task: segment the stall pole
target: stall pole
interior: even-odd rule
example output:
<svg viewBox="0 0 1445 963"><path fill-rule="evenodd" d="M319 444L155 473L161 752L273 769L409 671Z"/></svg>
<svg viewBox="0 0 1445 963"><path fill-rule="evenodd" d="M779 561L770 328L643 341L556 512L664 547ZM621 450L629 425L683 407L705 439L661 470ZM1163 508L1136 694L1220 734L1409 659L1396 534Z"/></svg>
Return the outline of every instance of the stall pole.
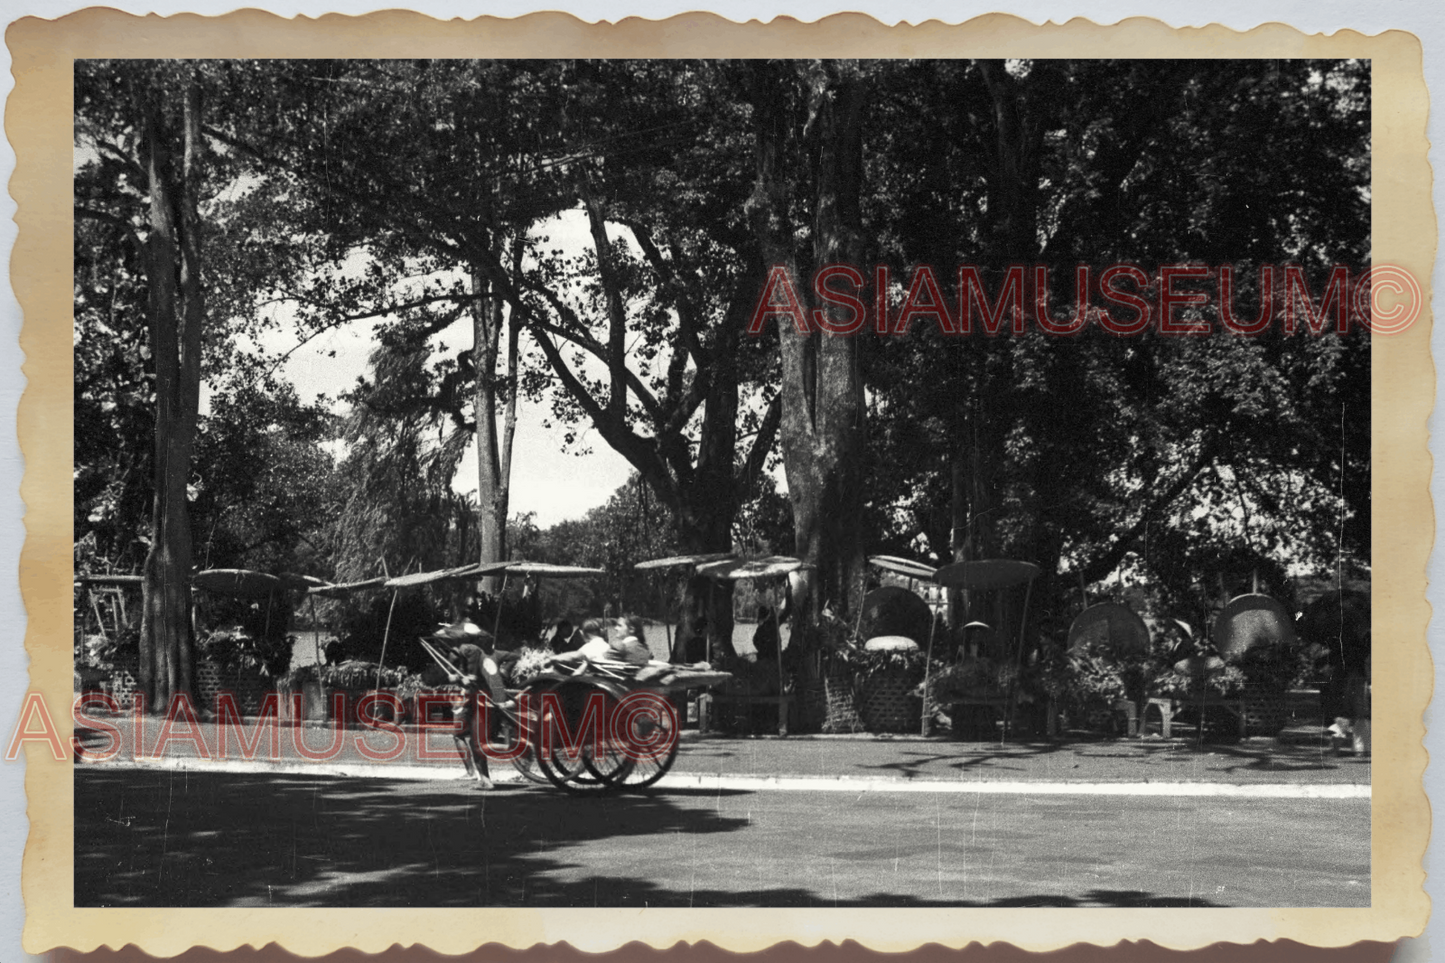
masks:
<svg viewBox="0 0 1445 963"><path fill-rule="evenodd" d="M493 647L497 646L499 639L499 631L500 617L508 579L508 574L507 570L503 570L503 582L495 599L496 605L496 610L494 619L493 642Z"/></svg>
<svg viewBox="0 0 1445 963"><path fill-rule="evenodd" d="M930 627L925 667L925 676L923 688L923 702L921 716L921 735L927 736L929 728L929 683L931 670L932 652L937 621L937 616L930 605L929 611L930 617Z"/></svg>
<svg viewBox="0 0 1445 963"><path fill-rule="evenodd" d="M317 627L316 606L315 594L310 595L311 625L315 655L315 660L318 667L318 675L322 659L319 643L319 632Z"/></svg>
<svg viewBox="0 0 1445 963"><path fill-rule="evenodd" d="M1028 614L1031 598L1033 579L1026 581L1026 586L1015 656L1015 671L1010 680L1005 720L1001 736L1001 741L1008 736L1016 712L1015 697L1017 692L1018 676L1021 670L1022 657L1027 625Z"/></svg>
<svg viewBox="0 0 1445 963"><path fill-rule="evenodd" d="M399 589L394 589L392 599L389 606L388 615L383 638L383 645L379 662L377 675L376 688L380 690L381 676L383 670L385 653L387 646L394 608ZM318 668L318 679L320 673Z"/></svg>
<svg viewBox="0 0 1445 963"><path fill-rule="evenodd" d="M786 735L787 729L787 702L782 700L785 685L783 673L782 641L781 636L781 602L775 584L774 591L770 593L773 604L773 611L774 633L776 637L775 649L778 672L780 700L778 704L779 720L779 736ZM785 591L788 585L786 574L782 578L782 587Z"/></svg>
<svg viewBox="0 0 1445 963"><path fill-rule="evenodd" d="M96 618L98 628L103 638L106 637L106 629L102 615L92 587L86 584L85 590L87 597Z"/></svg>
<svg viewBox="0 0 1445 963"><path fill-rule="evenodd" d="M707 583L706 615L704 622L706 627L705 648L709 665L714 664L714 647L713 643L717 628L712 623L712 616L714 608L714 579L708 578Z"/></svg>

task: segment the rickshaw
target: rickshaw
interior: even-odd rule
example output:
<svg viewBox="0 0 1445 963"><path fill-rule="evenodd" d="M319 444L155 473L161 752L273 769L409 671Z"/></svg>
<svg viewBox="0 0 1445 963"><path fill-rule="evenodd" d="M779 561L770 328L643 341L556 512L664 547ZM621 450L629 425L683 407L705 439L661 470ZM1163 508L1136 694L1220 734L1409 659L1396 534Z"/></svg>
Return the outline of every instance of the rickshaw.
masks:
<svg viewBox="0 0 1445 963"><path fill-rule="evenodd" d="M867 558L870 566L888 575L906 580L907 588L894 584L884 584L867 592L861 603L854 631L854 637L864 638L864 651L916 651L926 647L931 656L936 621L933 608L917 590L917 582L933 582L937 567L913 559L886 555L874 555ZM927 736L930 730L930 699L923 698L920 716L920 734ZM925 666L925 691L927 687L928 670Z"/></svg>
<svg viewBox="0 0 1445 963"><path fill-rule="evenodd" d="M995 681L963 695L955 702L972 713L982 711L1002 718L1001 738L1006 738L1014 721L1017 695L1017 675L1021 667L1033 582L1040 572L1034 563L1006 558L956 562L939 568L933 578L939 585L965 593L967 611L976 619L964 625L965 657L979 656L996 666L1007 679L1006 685ZM1010 596L1023 587L1021 607L1016 607ZM932 663L932 645L930 641L928 664ZM986 616L991 622L982 621L977 616Z"/></svg>
<svg viewBox="0 0 1445 963"><path fill-rule="evenodd" d="M528 750L541 774L556 787L576 793L610 790L638 791L652 786L670 770L678 752L680 724L669 693L718 684L732 678L728 673L658 662L643 666L605 660L588 660L577 669L559 668L543 673L520 692L518 705L528 707ZM575 755L556 743L562 725L582 740ZM602 727L598 738L585 738L590 706L596 706L595 724Z"/></svg>
<svg viewBox="0 0 1445 963"><path fill-rule="evenodd" d="M1190 679L1192 692L1189 698L1177 700L1163 697L1150 698L1145 708L1144 727L1167 738L1172 737L1174 724L1182 722L1196 723L1197 743L1204 744L1207 729L1214 729L1213 739L1243 739L1248 733L1248 721L1243 698L1219 695L1210 691L1213 681L1231 665L1240 666L1252 657L1276 647L1290 647L1295 641L1294 619L1284 605L1269 596L1253 591L1233 598L1224 605L1213 620L1208 638L1210 644L1202 646L1203 652L1190 655L1176 662L1173 668ZM1193 635L1187 624L1176 621L1188 637ZM1211 719L1211 715L1222 717L1223 723Z"/></svg>
<svg viewBox="0 0 1445 963"><path fill-rule="evenodd" d="M478 694L502 717L501 733L509 761L524 778L575 793L621 790L638 791L653 785L671 768L678 750L678 721L665 693L717 684L731 677L726 673L654 661L645 666L590 658L577 665L558 665L547 669L520 688L508 689L516 708L495 708L485 690ZM516 561L505 566L505 577L520 575L533 578L580 578L604 573L599 569ZM428 652L453 679L460 674L428 640L420 640ZM568 751L564 731L580 740L575 753ZM589 717L602 730L593 738L586 728Z"/></svg>
<svg viewBox="0 0 1445 963"><path fill-rule="evenodd" d="M1110 726L1117 728L1117 715L1123 713L1123 731L1129 736L1137 735L1147 680L1142 677L1142 667L1149 653L1151 637L1148 625L1129 605L1116 601L1102 601L1087 605L1071 623L1067 633L1066 645L1069 656L1082 656L1094 653L1106 654L1126 664L1135 666L1131 678L1126 679L1126 696L1108 705ZM1058 720L1057 707L1051 697L1046 733L1051 737L1057 734Z"/></svg>

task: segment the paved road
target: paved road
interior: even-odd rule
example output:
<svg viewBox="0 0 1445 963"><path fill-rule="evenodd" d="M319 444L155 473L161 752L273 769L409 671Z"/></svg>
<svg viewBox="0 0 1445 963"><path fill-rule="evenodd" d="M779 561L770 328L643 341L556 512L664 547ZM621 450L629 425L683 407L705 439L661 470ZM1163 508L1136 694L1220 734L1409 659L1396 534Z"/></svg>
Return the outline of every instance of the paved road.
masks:
<svg viewBox="0 0 1445 963"><path fill-rule="evenodd" d="M145 769L111 764L76 767L76 906L498 906L1145 906L1369 906L1369 803L1367 799L1269 799L946 792L672 789L645 796L575 798L550 789L513 786L482 794L460 781Z"/></svg>

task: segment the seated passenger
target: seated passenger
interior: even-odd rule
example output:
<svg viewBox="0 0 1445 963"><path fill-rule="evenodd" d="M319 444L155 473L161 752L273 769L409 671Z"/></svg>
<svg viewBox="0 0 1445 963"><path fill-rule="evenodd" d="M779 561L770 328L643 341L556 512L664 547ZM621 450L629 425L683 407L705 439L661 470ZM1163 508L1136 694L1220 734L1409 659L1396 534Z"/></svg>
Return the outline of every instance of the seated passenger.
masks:
<svg viewBox="0 0 1445 963"><path fill-rule="evenodd" d="M584 621L580 629L583 639L582 645L575 651L560 653L551 658L554 663L569 665L580 665L588 661L609 658L610 644L606 635L608 623L596 618Z"/></svg>
<svg viewBox="0 0 1445 963"><path fill-rule="evenodd" d="M624 616L615 620L611 634L612 640L606 657L613 660L626 662L635 665L647 665L652 659L651 651L643 640L643 627L640 619L635 616Z"/></svg>
<svg viewBox="0 0 1445 963"><path fill-rule="evenodd" d="M573 651L580 647L582 640L581 636L569 620L562 618L553 621L542 633L543 647L557 653Z"/></svg>

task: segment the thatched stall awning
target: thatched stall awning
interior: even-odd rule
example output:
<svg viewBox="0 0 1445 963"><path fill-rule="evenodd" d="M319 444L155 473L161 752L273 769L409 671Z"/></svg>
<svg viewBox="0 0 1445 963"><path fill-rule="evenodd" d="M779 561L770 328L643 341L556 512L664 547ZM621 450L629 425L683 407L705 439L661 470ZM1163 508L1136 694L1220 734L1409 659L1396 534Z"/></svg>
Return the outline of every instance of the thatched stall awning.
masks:
<svg viewBox="0 0 1445 963"><path fill-rule="evenodd" d="M731 553L707 553L703 554L682 555L650 560L638 563L633 567L638 571L649 571L673 568L689 568L711 563L738 558Z"/></svg>
<svg viewBox="0 0 1445 963"><path fill-rule="evenodd" d="M508 576L519 575L541 578L586 578L607 574L604 569L591 567L560 565L537 562L520 561L507 564L506 569Z"/></svg>
<svg viewBox="0 0 1445 963"><path fill-rule="evenodd" d="M282 579L267 573L241 569L214 569L196 573L192 578L192 587L216 594L240 598L256 599L267 598L280 593L285 587Z"/></svg>
<svg viewBox="0 0 1445 963"><path fill-rule="evenodd" d="M698 573L709 578L725 581L740 581L784 576L805 567L805 563L796 558L781 556L774 556L749 560L732 558L699 566Z"/></svg>
<svg viewBox="0 0 1445 963"><path fill-rule="evenodd" d="M932 579L938 570L936 567L911 559L893 556L877 555L868 558L868 562L876 568L914 579Z"/></svg>
<svg viewBox="0 0 1445 963"><path fill-rule="evenodd" d="M934 581L948 587L968 591L992 591L1030 583L1038 576L1040 569L1035 563L1005 559L956 562L938 569L934 576Z"/></svg>
<svg viewBox="0 0 1445 963"><path fill-rule="evenodd" d="M327 598L342 598L361 591L380 589L386 581L383 576L370 579L347 583L325 584L308 589L309 595Z"/></svg>
<svg viewBox="0 0 1445 963"><path fill-rule="evenodd" d="M410 588L447 581L469 580L509 569L513 563L507 562L492 562L490 563L475 563L463 566L399 576L385 580L382 587L389 589Z"/></svg>

